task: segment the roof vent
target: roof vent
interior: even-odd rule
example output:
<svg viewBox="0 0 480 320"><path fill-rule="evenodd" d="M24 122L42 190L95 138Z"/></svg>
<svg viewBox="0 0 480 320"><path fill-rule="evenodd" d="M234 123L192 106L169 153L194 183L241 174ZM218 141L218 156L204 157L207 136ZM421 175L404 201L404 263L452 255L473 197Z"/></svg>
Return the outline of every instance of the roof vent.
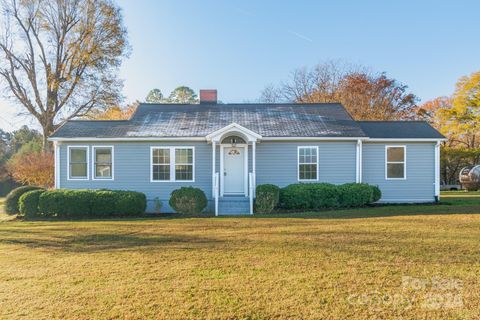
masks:
<svg viewBox="0 0 480 320"><path fill-rule="evenodd" d="M200 103L203 104L216 104L217 102L217 90L215 89L201 89L200 92Z"/></svg>

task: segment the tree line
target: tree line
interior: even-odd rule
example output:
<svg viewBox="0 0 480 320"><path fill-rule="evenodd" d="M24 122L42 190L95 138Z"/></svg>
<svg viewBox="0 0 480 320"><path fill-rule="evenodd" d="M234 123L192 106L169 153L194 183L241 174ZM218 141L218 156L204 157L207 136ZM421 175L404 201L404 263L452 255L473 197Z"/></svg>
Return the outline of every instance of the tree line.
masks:
<svg viewBox="0 0 480 320"><path fill-rule="evenodd" d="M21 128L12 132L6 132L0 128L0 196L5 196L12 188L22 184L29 185L27 184L49 187L53 186L54 175L53 172L53 154L50 152L44 152L42 146L42 135L39 131L23 126Z"/></svg>

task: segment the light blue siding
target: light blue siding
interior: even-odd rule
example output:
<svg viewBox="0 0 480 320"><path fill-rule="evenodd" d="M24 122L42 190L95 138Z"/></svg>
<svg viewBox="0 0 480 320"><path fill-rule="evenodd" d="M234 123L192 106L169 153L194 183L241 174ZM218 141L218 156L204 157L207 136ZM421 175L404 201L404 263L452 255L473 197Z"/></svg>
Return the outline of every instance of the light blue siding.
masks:
<svg viewBox="0 0 480 320"><path fill-rule="evenodd" d="M94 143L80 142L76 143L60 143L59 161L60 165L60 188L80 189L85 188L98 189L102 188L140 191L145 193L149 201L149 210L153 209L153 199L157 197L163 202L162 211L167 212L173 211L168 205L170 193L181 186L192 186L200 188L204 191L210 203L208 210L212 210L212 145L205 142L176 142L172 143L132 142L110 142ZM297 146L319 146L319 182L343 183L355 181L355 142L318 142L314 143L292 142L262 142L257 145L256 159L257 167L257 184L272 183L282 187L292 183L297 183ZM150 146L193 146L195 150L195 182L150 182ZM67 180L67 153L68 145L87 145L90 149L90 180ZM114 181L92 180L92 146L99 146L114 145ZM216 171L220 172L220 147L217 145L216 160ZM248 151L249 172L252 172L252 147L250 145Z"/></svg>
<svg viewBox="0 0 480 320"><path fill-rule="evenodd" d="M381 201L388 202L429 202L434 201L435 163L435 143L363 143L363 162L362 181L366 183L378 185L382 191L382 197ZM385 145L406 145L406 180L386 180L385 175Z"/></svg>
<svg viewBox="0 0 480 320"><path fill-rule="evenodd" d="M146 194L149 201L149 210L153 209L153 199L157 197L163 202L162 212L171 212L168 202L171 192L182 186L194 186L202 189L209 200L209 210L213 210L212 195L212 145L207 142L144 142L60 143L59 162L60 188L83 189L87 188L96 189L104 188L141 191ZM302 141L282 142L259 142L256 147L256 164L257 184L271 183L281 187L298 182L298 173L297 154L299 146L318 146L319 173L318 181L338 184L355 182L356 172L356 141L336 141L306 142ZM397 202L434 201L434 143L417 143L399 144L407 146L407 180L385 180L385 143L363 143L363 182L377 185L382 189L383 201ZM191 146L195 148L195 182L150 182L150 150L151 146ZM90 149L90 180L67 180L67 149L68 145L87 145ZM92 180L92 146L114 146L114 181ZM216 160L216 171L220 173L220 149L217 145ZM252 172L252 146L248 146L249 171Z"/></svg>
<svg viewBox="0 0 480 320"><path fill-rule="evenodd" d="M211 161L212 151L211 146L204 142L186 142L164 143L140 142L115 142L113 143L104 142L96 144L78 143L77 145L88 145L90 148L90 180L67 180L67 143L60 145L60 188L80 189L85 188L98 189L103 188L140 191L146 194L149 201L149 210L153 209L153 200L156 196L162 201L163 205L161 210L165 212L172 211L168 204L170 193L174 190L183 186L192 186L200 188L204 191L208 199L212 199L211 190ZM195 148L195 182L150 182L150 146L191 146ZM100 181L91 179L92 164L92 146L97 145L114 145L114 181ZM70 142L68 145L75 145Z"/></svg>
<svg viewBox="0 0 480 320"><path fill-rule="evenodd" d="M337 184L341 184L351 182L355 182L356 154L356 142L347 141L341 142L263 142L257 145L256 170L257 180L257 184L271 183L283 187L290 184L298 182L298 162L297 154L299 146L318 146L319 168L319 172L318 176L319 182L327 182Z"/></svg>

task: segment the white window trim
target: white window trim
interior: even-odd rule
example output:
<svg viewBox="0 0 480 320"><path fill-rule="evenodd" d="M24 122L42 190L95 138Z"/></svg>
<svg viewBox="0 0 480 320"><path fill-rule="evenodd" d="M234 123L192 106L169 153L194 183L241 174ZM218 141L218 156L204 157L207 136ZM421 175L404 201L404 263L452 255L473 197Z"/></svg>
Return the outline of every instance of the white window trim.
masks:
<svg viewBox="0 0 480 320"><path fill-rule="evenodd" d="M385 180L406 180L407 178L407 146L405 145L385 145ZM404 176L401 178L389 178L388 175L388 166L389 162L391 164L404 164ZM404 158L403 162L401 161L388 161L388 149L393 147L398 148L403 148L404 150Z"/></svg>
<svg viewBox="0 0 480 320"><path fill-rule="evenodd" d="M300 182L306 182L319 181L319 150L318 146L298 146L297 149L297 180ZM317 153L316 160L316 166L317 170L316 175L316 179L300 179L300 153L300 149L304 149L305 148L309 148L316 149L316 155ZM315 164L313 163L301 163L304 164Z"/></svg>
<svg viewBox="0 0 480 320"><path fill-rule="evenodd" d="M70 181L88 181L90 178L89 174L90 172L90 165L89 146L83 145L70 145L68 146L67 147L67 180ZM75 149L86 149L86 160L87 168L86 173L87 173L86 177L71 177L70 153L72 148Z"/></svg>
<svg viewBox="0 0 480 320"><path fill-rule="evenodd" d="M163 183L176 182L181 183L185 182L186 183L190 183L195 182L195 147L191 146L150 146L150 182L159 183ZM192 149L192 180L176 180L175 177L175 149ZM170 149L170 180L153 180L153 150L157 149Z"/></svg>
<svg viewBox="0 0 480 320"><path fill-rule="evenodd" d="M112 145L94 145L96 146L92 146L92 180L97 181L113 181L114 179L114 166L115 168L114 159L114 146ZM96 149L105 149L107 148L111 149L111 177L107 178L96 177Z"/></svg>

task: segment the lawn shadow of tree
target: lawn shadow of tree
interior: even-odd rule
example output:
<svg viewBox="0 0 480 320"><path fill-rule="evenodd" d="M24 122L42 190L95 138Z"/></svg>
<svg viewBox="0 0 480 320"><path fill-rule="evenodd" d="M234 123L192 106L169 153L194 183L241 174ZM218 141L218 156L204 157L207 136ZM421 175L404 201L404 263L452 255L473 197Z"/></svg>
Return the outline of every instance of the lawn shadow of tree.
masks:
<svg viewBox="0 0 480 320"><path fill-rule="evenodd" d="M22 245L30 248L51 251L56 251L86 253L93 253L107 251L151 250L166 249L187 250L195 250L203 248L213 248L223 242L218 239L182 234L173 234L163 235L139 233L131 233L125 234L113 233L77 234L65 236L35 237L20 238L16 235L8 236L8 231L4 231L0 243L5 244ZM53 229L51 233L55 233Z"/></svg>

